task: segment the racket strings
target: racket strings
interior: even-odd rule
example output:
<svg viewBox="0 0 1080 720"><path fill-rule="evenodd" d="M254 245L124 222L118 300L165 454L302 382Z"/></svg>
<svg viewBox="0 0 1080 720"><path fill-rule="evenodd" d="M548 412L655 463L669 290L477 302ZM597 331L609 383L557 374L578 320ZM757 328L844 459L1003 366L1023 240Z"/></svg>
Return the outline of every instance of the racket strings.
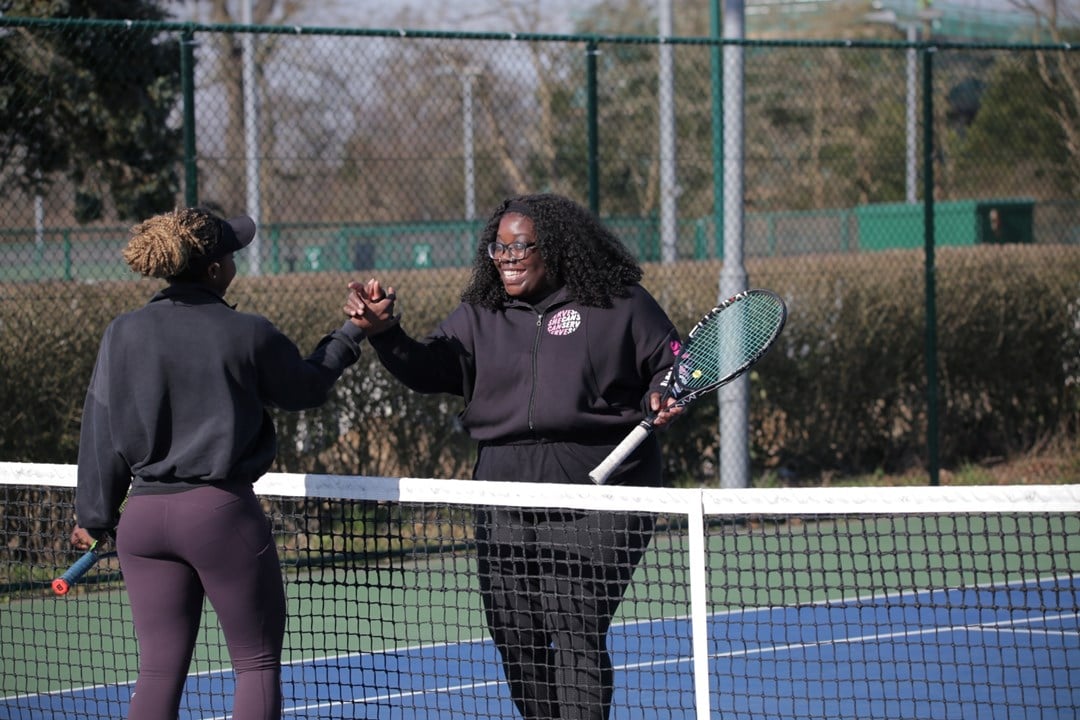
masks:
<svg viewBox="0 0 1080 720"><path fill-rule="evenodd" d="M757 358L769 347L784 322L784 309L777 299L769 295L752 294L705 319L692 332L679 357L679 378L686 388L700 388L713 384L738 371Z"/></svg>

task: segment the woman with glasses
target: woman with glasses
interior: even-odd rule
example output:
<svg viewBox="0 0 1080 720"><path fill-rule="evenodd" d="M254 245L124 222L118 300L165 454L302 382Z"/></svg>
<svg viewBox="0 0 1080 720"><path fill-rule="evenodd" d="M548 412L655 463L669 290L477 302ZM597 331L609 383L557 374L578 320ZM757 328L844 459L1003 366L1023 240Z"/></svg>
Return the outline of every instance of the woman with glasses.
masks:
<svg viewBox="0 0 1080 720"><path fill-rule="evenodd" d="M647 413L655 414L658 427L670 421L679 411L661 407L662 386L680 340L668 316L640 284L642 269L616 236L587 209L563 196L537 193L502 201L482 230L470 279L457 309L420 341L406 334L394 313L395 292L374 280L351 284L345 311L364 328L383 365L414 391L463 396L465 404L460 420L478 444L476 480L591 484L588 474ZM476 523L479 579L489 629L500 653L513 700L525 719L573 718L599 720L608 719L615 675L606 647L607 630L653 532L653 518L628 513L497 509L479 511ZM611 476L610 483L659 485L662 467L660 446L654 434Z"/></svg>

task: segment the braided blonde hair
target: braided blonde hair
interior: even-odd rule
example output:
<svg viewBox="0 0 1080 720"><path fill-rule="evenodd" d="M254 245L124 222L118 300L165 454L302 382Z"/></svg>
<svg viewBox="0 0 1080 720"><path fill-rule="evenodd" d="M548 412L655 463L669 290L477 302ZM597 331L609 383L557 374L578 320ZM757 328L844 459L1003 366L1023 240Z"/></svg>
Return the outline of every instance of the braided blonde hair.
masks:
<svg viewBox="0 0 1080 720"><path fill-rule="evenodd" d="M208 255L217 243L220 231L218 220L206 210L189 208L156 215L134 226L131 230L131 237L122 254L131 269L145 276L165 279L174 278L185 273L192 261Z"/></svg>

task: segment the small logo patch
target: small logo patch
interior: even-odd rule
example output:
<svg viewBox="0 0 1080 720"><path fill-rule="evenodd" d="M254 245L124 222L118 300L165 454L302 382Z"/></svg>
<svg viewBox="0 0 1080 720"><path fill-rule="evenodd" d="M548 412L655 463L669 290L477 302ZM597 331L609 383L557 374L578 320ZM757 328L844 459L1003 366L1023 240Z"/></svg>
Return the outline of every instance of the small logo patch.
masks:
<svg viewBox="0 0 1080 720"><path fill-rule="evenodd" d="M569 335L578 329L581 323L581 316L577 310L573 309L565 309L558 312L550 318L547 324L547 331L550 335L557 336Z"/></svg>

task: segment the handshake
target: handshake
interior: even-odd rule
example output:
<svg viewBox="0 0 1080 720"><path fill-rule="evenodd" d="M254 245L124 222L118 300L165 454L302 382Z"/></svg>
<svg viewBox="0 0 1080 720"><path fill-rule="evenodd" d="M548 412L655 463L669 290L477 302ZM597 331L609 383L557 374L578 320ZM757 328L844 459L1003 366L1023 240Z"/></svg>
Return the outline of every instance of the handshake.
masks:
<svg viewBox="0 0 1080 720"><path fill-rule="evenodd" d="M365 283L349 282L346 302L343 309L354 325L364 330L367 335L376 335L398 323L401 316L395 314L396 295L392 287L384 289L377 279L372 278Z"/></svg>

